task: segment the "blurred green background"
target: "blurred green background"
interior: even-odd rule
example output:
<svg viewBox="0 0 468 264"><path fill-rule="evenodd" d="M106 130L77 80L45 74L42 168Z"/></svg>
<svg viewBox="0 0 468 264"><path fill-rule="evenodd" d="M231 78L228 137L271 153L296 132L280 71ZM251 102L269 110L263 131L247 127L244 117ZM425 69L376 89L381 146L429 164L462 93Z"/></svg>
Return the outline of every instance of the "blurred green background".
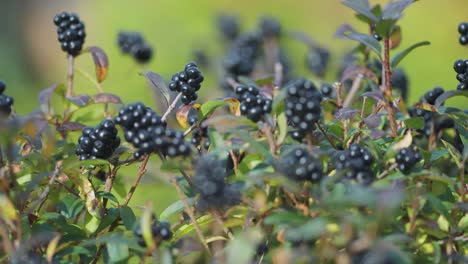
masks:
<svg viewBox="0 0 468 264"><path fill-rule="evenodd" d="M38 107L36 97L40 90L54 83L66 82L66 58L56 39L56 29L52 22L53 15L62 11L75 11L85 21L87 34L85 46L94 45L104 48L110 59L109 77L102 85L105 91L120 95L126 103L140 101L153 106L154 101L145 81L138 73L144 70L151 70L159 73L167 79L175 72L180 71L188 60L192 60L192 50L202 48L212 57L219 57L223 50L215 25L216 16L220 13L231 13L240 16L243 29L250 30L255 27L260 16L266 14L279 18L285 31L303 31L332 50L331 64L335 69L340 63L341 57L354 43L332 37L336 29L342 23L349 23L364 32L368 29L354 18L354 12L341 4L339 0L210 0L186 1L162 0L71 0L67 1L53 0L2 0L0 6L0 78L7 82L7 93L15 97L15 109L21 116ZM457 84L452 66L457 58L468 58L468 49L458 45L457 25L460 21L468 21L468 0L424 0L416 3L407 10L401 22L403 38L399 50L421 40L429 40L432 44L414 52L401 64L410 76L410 103L415 102L426 91L439 84L447 90L455 89ZM156 48L156 57L144 68L135 64L131 57L121 55L116 44L117 32L122 29L140 31L145 35L146 40ZM304 67L305 46L297 41L285 39L283 43L291 56L295 72L311 77ZM147 184L138 192L136 203L142 204L149 192L156 197L168 197L174 194L171 187L154 190L154 181L147 179ZM217 72L207 73L202 98L215 97L222 93L217 87ZM75 88L78 93L97 93L92 83L77 74ZM90 56L86 54L77 58L77 67L94 75L94 67ZM466 108L461 98L448 101L449 105ZM165 198L154 204L158 211L170 202ZM159 167L153 166L149 171L156 175ZM371 1L371 3L384 3L387 1ZM328 74L330 82L335 74ZM134 178L128 175L128 181Z"/></svg>

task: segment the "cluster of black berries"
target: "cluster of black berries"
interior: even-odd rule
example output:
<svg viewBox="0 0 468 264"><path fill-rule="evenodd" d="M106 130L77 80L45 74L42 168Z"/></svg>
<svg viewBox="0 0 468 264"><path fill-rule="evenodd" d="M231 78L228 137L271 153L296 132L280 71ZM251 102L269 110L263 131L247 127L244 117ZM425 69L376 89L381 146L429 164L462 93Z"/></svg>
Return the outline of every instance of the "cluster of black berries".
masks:
<svg viewBox="0 0 468 264"><path fill-rule="evenodd" d="M11 114L12 110L12 106L14 102L14 101L13 97L4 94L4 93L6 89L6 85L4 81L0 80L0 115L4 116L8 116Z"/></svg>
<svg viewBox="0 0 468 264"><path fill-rule="evenodd" d="M137 62L141 63L145 63L149 62L152 57L153 51L151 46L146 43L141 33L137 32L127 32L123 31L118 34L117 42L119 46L122 53L132 55Z"/></svg>
<svg viewBox="0 0 468 264"><path fill-rule="evenodd" d="M263 37L266 38L276 38L280 37L281 33L281 26L280 22L276 19L272 17L268 16L263 16L259 21L259 25L260 31Z"/></svg>
<svg viewBox="0 0 468 264"><path fill-rule="evenodd" d="M79 160L98 159L107 159L112 156L113 152L119 147L121 141L119 136L117 134L117 130L113 121L111 120L103 120L98 126L94 127L85 127L82 131L82 136L79 137L78 141L79 145L76 150L76 154L79 155Z"/></svg>
<svg viewBox="0 0 468 264"><path fill-rule="evenodd" d="M227 173L226 170L226 165L225 161L221 160L214 156L213 155L201 157L196 164L195 174L193 178L193 182L196 192L200 195L197 204L197 208L202 211L205 211L212 208L219 208L221 209L236 205L240 203L240 193L235 186L226 182Z"/></svg>
<svg viewBox="0 0 468 264"><path fill-rule="evenodd" d="M235 90L237 96L240 102L240 110L241 114L245 116L251 120L257 122L266 114L271 112L272 108L272 100L262 95L257 87L253 85L238 85Z"/></svg>
<svg viewBox="0 0 468 264"><path fill-rule="evenodd" d="M166 241L171 239L173 234L169 223L164 221L156 221L158 220L154 221L151 227L151 231L152 233L153 239L159 242L160 241ZM142 234L141 226L138 226L134 231L134 235L136 236L138 240L138 244L143 247L146 247L146 243L143 237L143 232Z"/></svg>
<svg viewBox="0 0 468 264"><path fill-rule="evenodd" d="M183 94L181 100L186 105L193 101L197 100L198 97L197 92L200 88L204 78L202 74L195 63L191 62L186 65L184 71L182 71L173 75L170 83L169 84L169 90L178 92Z"/></svg>
<svg viewBox="0 0 468 264"><path fill-rule="evenodd" d="M420 101L431 105L435 105L435 103L438 97L444 93L444 92L443 88L439 87L435 87L435 88L429 91L424 94Z"/></svg>
<svg viewBox="0 0 468 264"><path fill-rule="evenodd" d="M325 74L330 60L330 53L327 49L320 47L311 47L305 59L305 63L308 70L312 73L322 78Z"/></svg>
<svg viewBox="0 0 468 264"><path fill-rule="evenodd" d="M352 144L347 150L340 151L336 154L335 159L335 167L338 173L343 173L347 179L353 179L359 183L364 184L368 184L372 182L374 176L371 167L374 161L373 157L369 150L356 144Z"/></svg>
<svg viewBox="0 0 468 264"><path fill-rule="evenodd" d="M323 98L331 98L335 97L335 90L333 86L329 83L322 83L320 88L320 92L321 92Z"/></svg>
<svg viewBox="0 0 468 264"><path fill-rule="evenodd" d="M194 146L199 146L200 148L202 145L205 150L208 150L210 143L208 136L208 127L201 124L199 126L192 131L192 135L191 142ZM197 116L193 115L194 116L190 116L188 120L188 124L191 126L197 123L199 121L198 120Z"/></svg>
<svg viewBox="0 0 468 264"><path fill-rule="evenodd" d="M236 16L228 15L220 15L217 20L217 24L218 28L219 31L224 38L226 40L230 41L234 41L238 36L240 31L240 27L238 19Z"/></svg>
<svg viewBox="0 0 468 264"><path fill-rule="evenodd" d="M460 82L457 87L457 90L468 90L468 58L467 60L463 60L459 59L460 60L455 61L454 65L454 69L457 74L456 77L459 82Z"/></svg>
<svg viewBox="0 0 468 264"><path fill-rule="evenodd" d="M422 155L419 153L416 147L407 147L409 148L404 148L400 149L396 156L396 161L399 169L404 172L408 172L412 167L422 159Z"/></svg>
<svg viewBox="0 0 468 264"><path fill-rule="evenodd" d="M459 34L460 32L459 43L462 45L468 45L468 22L463 22L459 24L458 29Z"/></svg>
<svg viewBox="0 0 468 264"><path fill-rule="evenodd" d="M80 20L77 14L71 13L63 12L56 15L53 20L57 28L58 39L61 45L62 50L73 56L78 55L82 49L85 39L86 35L85 28L84 24Z"/></svg>
<svg viewBox="0 0 468 264"><path fill-rule="evenodd" d="M231 76L240 76L242 75L247 76L251 74L255 67L255 59L259 56L262 46L262 41L258 34L252 33L248 33L242 35L237 38L224 58L223 63L224 68L226 73Z"/></svg>
<svg viewBox="0 0 468 264"><path fill-rule="evenodd" d="M173 130L166 128L166 122L162 121L161 116L160 116L150 108L145 106L143 103L135 103L121 108L118 115L115 119L115 122L123 127L126 141L131 143L135 148L139 148L134 153L134 157L138 159L144 155L153 152L172 157L179 156L188 156L191 151L189 146L185 141L182 132Z"/></svg>
<svg viewBox="0 0 468 264"><path fill-rule="evenodd" d="M322 177L322 167L320 159L318 157L314 157L305 146L295 145L290 147L286 150L282 152L279 158L278 165L278 170L289 178L293 180L300 181L309 181L318 182Z"/></svg>
<svg viewBox="0 0 468 264"><path fill-rule="evenodd" d="M310 81L303 79L298 79L291 84L287 89L287 96L285 102L286 111L285 112L290 125L294 128L293 135L294 139L301 139L315 128L315 123L320 119L321 111L320 103L322 99L321 93L317 89L315 85Z"/></svg>

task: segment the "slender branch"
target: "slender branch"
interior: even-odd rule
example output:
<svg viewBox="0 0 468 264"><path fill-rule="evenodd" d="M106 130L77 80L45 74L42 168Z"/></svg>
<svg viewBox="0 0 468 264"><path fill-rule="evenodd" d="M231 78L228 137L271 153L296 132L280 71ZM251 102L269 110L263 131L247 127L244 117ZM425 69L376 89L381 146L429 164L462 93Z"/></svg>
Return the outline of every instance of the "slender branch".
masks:
<svg viewBox="0 0 468 264"><path fill-rule="evenodd" d="M185 131L184 130L183 136L185 137L189 134L196 128L197 128L198 124L196 123L192 125Z"/></svg>
<svg viewBox="0 0 468 264"><path fill-rule="evenodd" d="M173 101L164 114L161 119L163 121L165 121L170 113L174 110L178 101L179 101L183 94L181 93L179 93L175 99Z"/></svg>
<svg viewBox="0 0 468 264"><path fill-rule="evenodd" d="M465 168L467 160L466 157L464 160L463 158L460 168L460 178L461 188L460 192L461 200L462 202L466 202L467 196L466 198L467 187L465 184Z"/></svg>
<svg viewBox="0 0 468 264"><path fill-rule="evenodd" d="M107 177L106 179L104 191L110 193L112 189L113 183L115 179L115 177L119 168L118 166L114 166L110 172L109 172ZM107 203L108 199L104 199L103 203L103 207L106 208Z"/></svg>
<svg viewBox="0 0 468 264"><path fill-rule="evenodd" d="M351 103L360 87L364 76L362 74L358 74L358 75L353 82L352 86L343 104L343 107L348 107Z"/></svg>
<svg viewBox="0 0 468 264"><path fill-rule="evenodd" d="M224 226L224 223L219 213L214 209L210 211L216 221L229 238L232 240L234 239L234 237L232 233L229 229Z"/></svg>
<svg viewBox="0 0 468 264"><path fill-rule="evenodd" d="M262 129L262 130L265 134L270 147L270 152L274 155L276 155L277 147L275 142L274 137L271 131L271 128L266 122L262 124L264 125L260 125Z"/></svg>
<svg viewBox="0 0 468 264"><path fill-rule="evenodd" d="M391 128L392 132L392 137L396 137L398 134L398 127L396 121L395 114L395 110L392 104L392 91L391 82L392 78L389 58L390 46L390 38L385 36L384 41L384 50L383 67L384 75L383 73L384 78L383 78L382 82L385 83L385 88L384 93L387 103L387 109Z"/></svg>
<svg viewBox="0 0 468 264"><path fill-rule="evenodd" d="M67 82L67 86L66 97L70 97L73 96L73 87L74 69L74 58L72 55L68 55L68 67Z"/></svg>
<svg viewBox="0 0 468 264"><path fill-rule="evenodd" d="M283 81L283 66L280 62L276 62L274 66L274 79L273 86L274 84L274 89L279 89Z"/></svg>
<svg viewBox="0 0 468 264"><path fill-rule="evenodd" d="M36 211L39 211L46 199L50 191L50 189L52 185L60 174L61 168L62 168L63 160L59 160L61 161L58 161L55 167L55 169L50 178L48 184L37 200L34 205L30 207L29 213L31 213L37 207L38 207Z"/></svg>
<svg viewBox="0 0 468 264"><path fill-rule="evenodd" d="M316 124L319 129L325 137L332 147L336 149L336 147L333 141L320 124L319 122L316 122Z"/></svg>
<svg viewBox="0 0 468 264"><path fill-rule="evenodd" d="M233 90L235 90L240 84L237 82L232 78L227 78L227 81Z"/></svg>
<svg viewBox="0 0 468 264"><path fill-rule="evenodd" d="M78 68L74 69L85 78L95 85L95 86L99 92L99 93L103 93L104 92L100 84L96 80L92 78L90 74L85 71L82 70Z"/></svg>
<svg viewBox="0 0 468 264"><path fill-rule="evenodd" d="M143 175L145 174L146 170L146 166L149 160L150 155L146 155L143 160L141 164L135 180L125 199L123 203L123 205L128 205L128 204L134 193Z"/></svg>
<svg viewBox="0 0 468 264"><path fill-rule="evenodd" d="M338 108L342 108L343 103L341 95L341 89L343 86L343 84L339 82L335 82L334 84L333 82L333 87L335 88L335 92L337 100L337 106Z"/></svg>
<svg viewBox="0 0 468 264"><path fill-rule="evenodd" d="M380 174L377 177L377 179L381 179L385 177L386 176L398 166L397 163L393 163L395 164L392 164L389 168L385 170Z"/></svg>
<svg viewBox="0 0 468 264"><path fill-rule="evenodd" d="M172 182L177 191L178 194L185 207L185 212L187 213L193 224L200 241L203 245L210 256L211 256L211 252L206 242L206 240L202 232L200 227L197 222L193 211L189 204L188 203L185 196L177 182L177 179L173 176L172 175L171 180Z"/></svg>

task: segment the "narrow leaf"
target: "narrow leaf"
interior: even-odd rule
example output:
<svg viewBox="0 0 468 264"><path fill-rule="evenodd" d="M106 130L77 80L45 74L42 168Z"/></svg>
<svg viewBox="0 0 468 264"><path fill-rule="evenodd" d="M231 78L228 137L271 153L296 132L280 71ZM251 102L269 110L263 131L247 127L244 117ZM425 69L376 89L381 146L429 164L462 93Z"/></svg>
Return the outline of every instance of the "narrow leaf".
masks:
<svg viewBox="0 0 468 264"><path fill-rule="evenodd" d="M56 130L59 132L79 131L80 131L86 126L82 124L77 122L69 122L67 121L57 126Z"/></svg>
<svg viewBox="0 0 468 264"><path fill-rule="evenodd" d="M385 20L397 20L402 17L402 12L410 5L414 2L416 1L414 0L400 0L398 1L391 1L383 8L382 15L382 19Z"/></svg>
<svg viewBox="0 0 468 264"><path fill-rule="evenodd" d="M458 90L451 90L453 91L449 91L445 92L438 97L437 98L435 102L435 105L437 108L441 106L447 99L452 97L461 96L468 97L468 91Z"/></svg>
<svg viewBox="0 0 468 264"><path fill-rule="evenodd" d="M107 103L122 104L122 101L120 97L114 94L108 93L100 93L93 96L93 101L96 103Z"/></svg>
<svg viewBox="0 0 468 264"><path fill-rule="evenodd" d="M161 213L159 218L162 219L168 219L170 216L181 212L184 211L185 207L184 203L180 200L175 202L168 207ZM191 197L192 198L187 198L186 201L189 205L190 206L194 205L195 201L195 198Z"/></svg>
<svg viewBox="0 0 468 264"><path fill-rule="evenodd" d="M374 22L376 22L379 20L371 11L368 0L347 0L342 2L343 4L344 5L352 9L357 12L357 13L366 17L370 20Z"/></svg>
<svg viewBox="0 0 468 264"><path fill-rule="evenodd" d="M152 72L148 71L141 74L142 75L146 78L156 98L161 112L165 112L167 109L170 103L170 92L167 85L164 80L159 74Z"/></svg>
<svg viewBox="0 0 468 264"><path fill-rule="evenodd" d="M358 41L359 42L367 47L374 52L380 57L381 55L381 46L379 42L375 38L371 36L366 34L356 33L351 33L346 36L346 37L352 40Z"/></svg>
<svg viewBox="0 0 468 264"><path fill-rule="evenodd" d="M395 55L392 60L391 63L392 68L394 68L411 52L415 49L422 46L430 45L430 42L428 41L423 41L412 45L401 52Z"/></svg>
<svg viewBox="0 0 468 264"><path fill-rule="evenodd" d="M201 117L201 119L205 119L207 117L212 113L219 107L227 105L227 103L223 101L219 100L213 100L205 103L201 106L199 114Z"/></svg>
<svg viewBox="0 0 468 264"><path fill-rule="evenodd" d="M88 95L79 95L71 97L66 97L67 100L80 107L83 107L87 105L90 101L91 97Z"/></svg>
<svg viewBox="0 0 468 264"><path fill-rule="evenodd" d="M96 46L91 46L93 47L88 47L87 50L91 53L95 66L96 78L99 83L101 83L106 78L108 71L109 66L109 62L108 57L104 50Z"/></svg>

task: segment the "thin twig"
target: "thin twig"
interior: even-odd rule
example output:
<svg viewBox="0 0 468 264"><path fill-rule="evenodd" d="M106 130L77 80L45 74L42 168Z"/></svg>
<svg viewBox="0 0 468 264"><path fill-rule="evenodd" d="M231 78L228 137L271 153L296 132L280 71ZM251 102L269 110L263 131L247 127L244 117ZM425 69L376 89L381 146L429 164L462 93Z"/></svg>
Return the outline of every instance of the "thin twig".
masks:
<svg viewBox="0 0 468 264"><path fill-rule="evenodd" d="M128 204L134 193L143 175L145 174L146 170L146 166L149 160L150 155L146 155L143 160L141 164L135 180L126 197L123 203L123 205L128 205Z"/></svg>
<svg viewBox="0 0 468 264"><path fill-rule="evenodd" d="M174 175L173 177L172 175L171 180L172 182L177 191L178 194L185 207L185 212L187 213L193 224L200 241L203 245L210 256L211 256L211 252L206 242L206 240L204 236L200 227L197 222L194 214L191 207L190 206L187 201L185 196L177 182L177 180Z"/></svg>
<svg viewBox="0 0 468 264"><path fill-rule="evenodd" d="M68 65L67 82L67 86L66 97L72 97L73 95L73 87L74 69L74 58L72 55L68 55Z"/></svg>
<svg viewBox="0 0 468 264"><path fill-rule="evenodd" d="M118 166L114 166L110 172L109 171L108 175L106 179L104 191L108 193L110 193L112 189L113 183L115 179L115 177L119 168ZM103 202L103 208L106 208L107 203L108 199L105 198Z"/></svg>
<svg viewBox="0 0 468 264"><path fill-rule="evenodd" d="M183 94L181 93L179 93L175 99L173 101L164 114L161 119L163 122L167 119L168 115L174 110L176 106L178 101L179 101Z"/></svg>
<svg viewBox="0 0 468 264"><path fill-rule="evenodd" d="M196 128L198 127L198 124L196 123L192 125L185 131L184 130L183 136L185 137L189 134Z"/></svg>
<svg viewBox="0 0 468 264"><path fill-rule="evenodd" d="M380 174L377 177L377 179L381 179L388 175L389 173L395 169L398 165L397 163L393 163L389 168L385 170Z"/></svg>
<svg viewBox="0 0 468 264"><path fill-rule="evenodd" d="M276 62L274 66L274 79L273 86L274 84L274 89L279 89L283 81L283 66L280 62Z"/></svg>
<svg viewBox="0 0 468 264"><path fill-rule="evenodd" d="M320 124L318 121L316 124L319 129L325 137L332 147L336 149L336 147L333 141L326 132Z"/></svg>
<svg viewBox="0 0 468 264"><path fill-rule="evenodd" d="M48 184L37 200L35 204L30 208L29 213L31 213L37 207L38 207L36 211L37 212L39 211L46 199L50 191L50 189L52 185L60 174L61 168L62 168L63 160L61 160L56 163L55 169L50 178Z"/></svg>
<svg viewBox="0 0 468 264"><path fill-rule="evenodd" d="M235 90L240 84L237 82L232 78L227 78L227 81L233 90Z"/></svg>
<svg viewBox="0 0 468 264"><path fill-rule="evenodd" d="M342 108L343 103L341 95L341 89L343 86L343 84L339 82L335 82L334 84L333 82L333 87L335 88L335 92L337 100L337 106L338 108Z"/></svg>
<svg viewBox="0 0 468 264"><path fill-rule="evenodd" d="M222 229L231 240L235 239L232 233L229 229L224 226L224 223L221 217L218 212L214 209L212 211L211 209L211 214L212 214L214 218Z"/></svg>
<svg viewBox="0 0 468 264"><path fill-rule="evenodd" d="M396 137L398 134L398 127L395 116L395 110L392 104L392 91L391 82L392 78L391 73L389 57L390 47L390 38L385 36L384 41L384 47L383 70L383 80L385 84L385 88L384 92L387 103L387 107L388 115L392 132L392 137Z"/></svg>
<svg viewBox="0 0 468 264"><path fill-rule="evenodd" d="M277 147L275 142L274 137L271 131L271 128L266 122L262 124L264 125L260 125L262 129L262 130L265 134L270 147L270 152L274 155L276 155Z"/></svg>
<svg viewBox="0 0 468 264"><path fill-rule="evenodd" d="M354 81L353 82L352 86L343 104L343 106L344 108L349 106L352 102L357 92L361 86L362 81L364 76L362 75L364 74L358 74Z"/></svg>

